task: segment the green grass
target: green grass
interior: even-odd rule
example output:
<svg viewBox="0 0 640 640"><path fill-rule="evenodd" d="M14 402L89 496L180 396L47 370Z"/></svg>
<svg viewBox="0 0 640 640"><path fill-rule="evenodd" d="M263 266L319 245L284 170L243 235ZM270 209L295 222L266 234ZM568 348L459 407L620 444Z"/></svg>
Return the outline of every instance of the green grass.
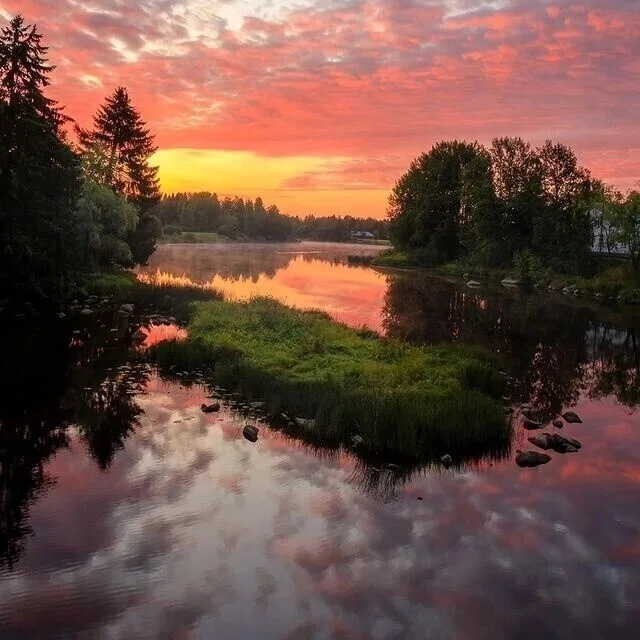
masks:
<svg viewBox="0 0 640 640"><path fill-rule="evenodd" d="M503 447L509 434L500 397L504 384L492 356L473 348L461 346L419 347L383 339L371 331L351 329L332 320L325 313L294 310L270 299L256 299L248 303L212 302L198 304L188 328L189 336L187 341L161 343L154 348L152 355L162 370L209 370L212 382L241 393L247 400L263 399L273 414L285 411L291 416L315 419L318 436L325 440L344 441L352 434L360 433L369 449L390 452L406 458L429 458L446 452L473 453L480 448Z"/></svg>
<svg viewBox="0 0 640 640"><path fill-rule="evenodd" d="M373 259L372 264L373 266L389 268L411 268L419 266L407 253L391 250L383 252Z"/></svg>
<svg viewBox="0 0 640 640"><path fill-rule="evenodd" d="M175 284L157 282L153 276L147 276L146 282L141 282L135 273L123 270L88 276L78 292L78 297L82 296L93 295L100 297L110 297L116 302L125 303L133 303L138 306L173 315L181 322L188 320L193 314L193 305L199 301L219 300L223 295L214 290L195 284L187 286L183 283Z"/></svg>

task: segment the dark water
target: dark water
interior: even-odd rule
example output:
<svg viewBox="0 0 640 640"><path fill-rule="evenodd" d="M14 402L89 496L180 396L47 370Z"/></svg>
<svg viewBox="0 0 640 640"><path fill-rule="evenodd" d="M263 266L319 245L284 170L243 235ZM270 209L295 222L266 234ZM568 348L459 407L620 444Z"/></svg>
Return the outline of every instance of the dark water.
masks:
<svg viewBox="0 0 640 640"><path fill-rule="evenodd" d="M150 271L220 284L240 296L269 292L298 305L322 307L351 324L368 326L411 341L470 341L503 353L517 383L513 397L533 404L544 421L570 406L585 422L562 430L585 445L578 454L558 455L539 469L519 469L511 459L460 460L455 471L432 467L396 470L380 461L361 460L351 451L297 440L241 414L227 403L219 414L203 414L199 408L206 390L197 384L164 381L137 358L118 317L103 318L104 328L89 320L80 329L60 323L4 325L0 421L0 639L31 638L454 638L635 638L640 620L640 413L639 318L588 302L489 288L473 290L422 275L388 276L344 264L352 248L304 244L261 247L161 247ZM240 429L250 419L262 428L256 445L243 440ZM151 341L176 332L172 327L154 327ZM517 427L512 449L527 441Z"/></svg>

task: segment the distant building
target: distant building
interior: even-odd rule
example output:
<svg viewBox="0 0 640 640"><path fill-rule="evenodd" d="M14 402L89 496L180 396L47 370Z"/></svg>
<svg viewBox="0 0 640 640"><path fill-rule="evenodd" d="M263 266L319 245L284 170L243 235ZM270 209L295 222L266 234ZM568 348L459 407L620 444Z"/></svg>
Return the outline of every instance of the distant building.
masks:
<svg viewBox="0 0 640 640"><path fill-rule="evenodd" d="M630 255L630 250L628 245L624 243L616 243L611 237L612 231L610 223L605 220L603 212L599 209L593 208L590 213L593 235L592 252L601 255L614 255L624 257Z"/></svg>
<svg viewBox="0 0 640 640"><path fill-rule="evenodd" d="M351 240L359 241L360 240L375 240L375 235L368 231L351 231Z"/></svg>

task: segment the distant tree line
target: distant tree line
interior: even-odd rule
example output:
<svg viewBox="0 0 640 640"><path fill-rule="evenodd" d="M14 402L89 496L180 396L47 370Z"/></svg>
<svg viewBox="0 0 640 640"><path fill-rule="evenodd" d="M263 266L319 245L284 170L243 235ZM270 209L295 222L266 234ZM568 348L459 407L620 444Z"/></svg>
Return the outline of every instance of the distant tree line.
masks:
<svg viewBox="0 0 640 640"><path fill-rule="evenodd" d="M378 239L388 238L388 221L348 216L340 217L335 216L323 217L308 216L302 219L282 214L276 205L265 206L260 196L254 200L235 197L220 198L216 193L202 192L198 193L178 193L164 196L149 212L161 222L164 234L169 236L185 232L211 232L232 240L282 241L297 239L343 242L350 241L352 231L369 231Z"/></svg>
<svg viewBox="0 0 640 640"><path fill-rule="evenodd" d="M594 210L606 215L612 241L624 243L629 249L633 264L637 269L640 246L640 194L633 192L624 196L592 177L588 171L579 165L574 151L566 145L550 142L536 148L521 138L496 138L488 149L477 143L454 141L440 142L414 160L407 171L397 182L390 196L388 210L392 239L396 248L410 254L415 261L430 266L460 260L488 267L518 266L524 272L545 267L558 272L586 273L593 267Z"/></svg>
<svg viewBox="0 0 640 640"><path fill-rule="evenodd" d="M159 221L149 214L149 209L160 198L156 168L149 165L149 158L154 151L153 137L130 101L126 89L119 87L97 111L91 131L77 128L78 145L69 142L66 130L71 120L57 103L45 95L54 67L47 62L47 47L42 45L42 35L19 15L0 31L0 293L7 298L41 298L58 299L65 296L82 278L83 274L114 265L129 266L146 262L161 231Z"/></svg>

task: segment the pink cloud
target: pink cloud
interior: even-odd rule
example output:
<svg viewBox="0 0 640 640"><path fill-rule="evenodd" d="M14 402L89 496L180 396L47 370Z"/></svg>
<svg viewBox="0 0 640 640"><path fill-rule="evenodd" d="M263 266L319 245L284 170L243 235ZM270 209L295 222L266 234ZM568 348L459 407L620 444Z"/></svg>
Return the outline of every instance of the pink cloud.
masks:
<svg viewBox="0 0 640 640"><path fill-rule="evenodd" d="M166 0L145 0L124 6L111 0L97 0L89 7L65 0L4 0L7 13L21 11L29 21L37 21L51 48L51 59L58 65L52 91L81 123L86 125L100 100L118 84L125 84L164 148L181 147L248 150L267 155L313 155L356 158L361 168L328 166L324 175L300 175L289 187L388 187L411 159L438 139L456 137L487 141L497 135L522 135L537 143L551 136L570 144L610 180L628 186L640 178L640 128L633 105L640 103L640 16L634 4L626 0L604 2L596 0L543 2L515 0L504 8L492 9L474 1L466 2L467 12L452 16L449 3L412 0L341 0L327 8L281 9L277 18L246 16L241 27L234 28L212 12L199 18L196 30L188 20L197 10L185 1L186 12L173 11L177 3ZM224 3L211 3L222 12Z"/></svg>

